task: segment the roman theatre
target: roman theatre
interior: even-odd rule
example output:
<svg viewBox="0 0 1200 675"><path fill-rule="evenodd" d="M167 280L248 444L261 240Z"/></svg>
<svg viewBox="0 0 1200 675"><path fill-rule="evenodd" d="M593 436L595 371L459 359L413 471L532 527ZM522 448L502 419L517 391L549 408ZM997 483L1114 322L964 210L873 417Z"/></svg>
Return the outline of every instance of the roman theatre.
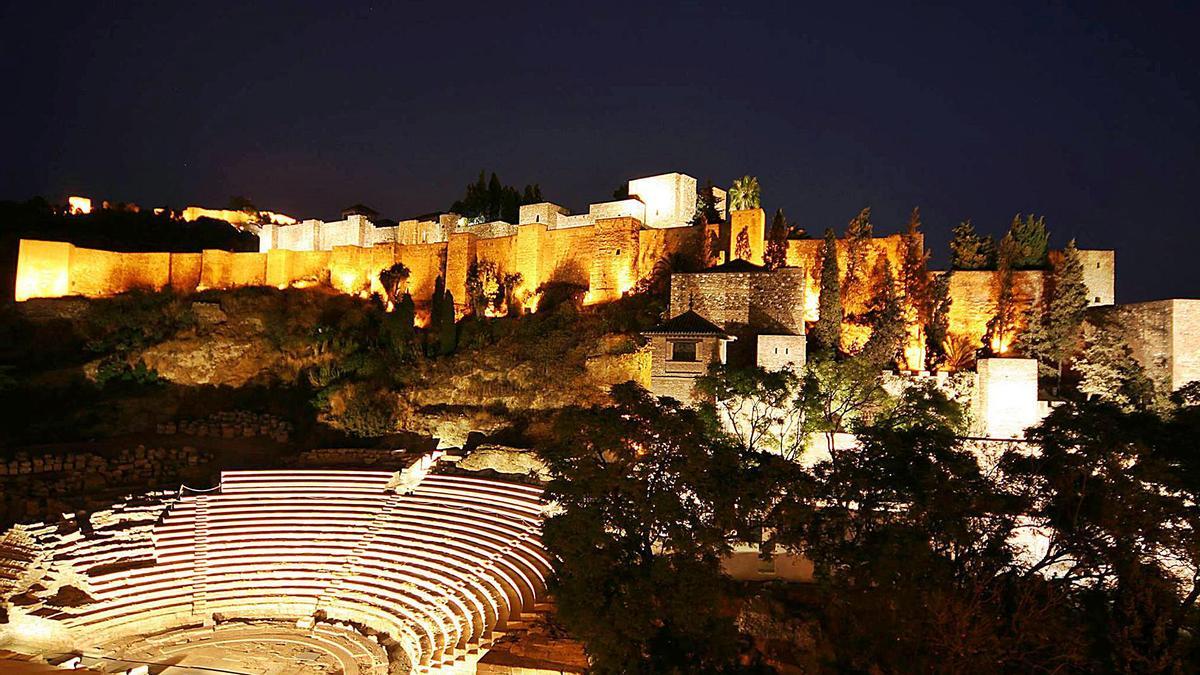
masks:
<svg viewBox="0 0 1200 675"><path fill-rule="evenodd" d="M549 561L539 539L543 507L540 488L493 480L429 473L428 463L401 471L335 470L225 471L214 489L146 493L90 515L10 528L0 542L0 648L62 654L60 662L109 672L344 673L348 675L418 672L476 672L477 662L504 633L519 630L542 606Z"/></svg>

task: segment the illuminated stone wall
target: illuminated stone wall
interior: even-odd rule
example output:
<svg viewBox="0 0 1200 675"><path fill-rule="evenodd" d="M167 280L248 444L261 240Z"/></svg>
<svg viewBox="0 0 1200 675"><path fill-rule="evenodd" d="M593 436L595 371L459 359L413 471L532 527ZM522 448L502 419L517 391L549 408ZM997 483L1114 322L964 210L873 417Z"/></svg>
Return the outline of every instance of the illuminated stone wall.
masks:
<svg viewBox="0 0 1200 675"><path fill-rule="evenodd" d="M865 312L882 272L882 261L886 259L891 268L894 277L898 277L903 251L903 237L897 234L885 237L876 237L866 242L864 248L864 268L866 282L848 290L846 283L848 252L843 240L839 240L838 251L839 277L843 290L843 305L847 315ZM787 262L789 266L799 267L807 271L805 291L805 320L811 322L819 319L818 304L822 259L823 239L788 240Z"/></svg>
<svg viewBox="0 0 1200 675"><path fill-rule="evenodd" d="M1039 404L1037 393L1037 363L1034 359L992 358L978 360L976 389L973 399L973 417L976 426L975 433L983 437L996 439L1023 438L1025 429L1039 422L1046 412Z"/></svg>
<svg viewBox="0 0 1200 675"><path fill-rule="evenodd" d="M181 218L186 221L193 221L203 217L224 221L242 227L263 222L285 225L295 224L297 220L284 214L267 211L250 212L241 210L211 209L194 206L189 206L182 211Z"/></svg>
<svg viewBox="0 0 1200 675"><path fill-rule="evenodd" d="M1156 383L1165 383L1173 390L1193 381L1200 380L1200 299L1171 299L1166 300L1126 304L1092 310L1089 320L1092 324L1118 330L1132 349L1134 356Z"/></svg>
<svg viewBox="0 0 1200 675"><path fill-rule="evenodd" d="M739 239L744 231L749 245L749 257L745 259L755 264L762 265L765 248L765 212L760 208L734 211L731 216L728 260L745 257L738 255L737 248Z"/></svg>
<svg viewBox="0 0 1200 675"><path fill-rule="evenodd" d="M1079 250L1079 256L1083 269L1084 281L1089 290L1089 305L1094 306L1111 305L1115 303L1115 251L1109 250Z"/></svg>
<svg viewBox="0 0 1200 675"><path fill-rule="evenodd" d="M760 367L772 371L787 368L802 369L806 362L806 335L782 335L760 334L756 340L756 364Z"/></svg>
<svg viewBox="0 0 1200 675"><path fill-rule="evenodd" d="M250 286L266 286L266 271L267 253L236 253L214 250L207 250L202 253L201 274L199 289L226 289Z"/></svg>
<svg viewBox="0 0 1200 675"><path fill-rule="evenodd" d="M632 288L639 275L637 265L641 223L633 218L617 218L597 221L594 230L593 255L590 270L588 302L601 302L614 300Z"/></svg>
<svg viewBox="0 0 1200 675"><path fill-rule="evenodd" d="M675 273L671 277L670 315L674 317L692 310L728 331L739 332L746 326L762 333L804 335L804 282L806 274L803 269L783 268L776 271Z"/></svg>
<svg viewBox="0 0 1200 675"><path fill-rule="evenodd" d="M674 227L690 221L695 212L697 182L695 178L681 173L668 173L629 181L628 190L630 197L637 197L645 206L645 216L644 221L648 227Z"/></svg>
<svg viewBox="0 0 1200 675"><path fill-rule="evenodd" d="M61 297L71 294L70 281L70 267L72 250L76 247L68 243L30 240L21 240L19 244L18 257L18 270L15 285L15 301L22 301L36 297Z"/></svg>
<svg viewBox="0 0 1200 675"><path fill-rule="evenodd" d="M981 347L988 321L996 314L1000 275L994 271L969 271L957 270L951 274L950 290L952 302L949 314L949 334L967 336L974 343ZM1017 333L1024 325L1026 312L1034 305L1040 305L1045 292L1048 273L1036 270L1013 271L1013 295L1017 308ZM999 345L1002 354L1010 348L1012 344Z"/></svg>

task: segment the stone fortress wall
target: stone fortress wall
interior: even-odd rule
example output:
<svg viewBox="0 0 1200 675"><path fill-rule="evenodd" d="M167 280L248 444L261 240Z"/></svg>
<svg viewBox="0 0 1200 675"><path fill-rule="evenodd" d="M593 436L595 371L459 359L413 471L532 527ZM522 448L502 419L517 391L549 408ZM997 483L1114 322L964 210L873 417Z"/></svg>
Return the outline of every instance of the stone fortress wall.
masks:
<svg viewBox="0 0 1200 675"><path fill-rule="evenodd" d="M564 207L548 203L522 206L518 223L469 223L455 214L446 214L433 221L405 221L393 227L377 228L365 217L354 215L336 223L308 220L291 225L264 224L260 233L260 253L234 253L209 249L200 253L118 253L77 247L69 243L22 240L19 253L15 300L73 295L103 297L134 289L173 289L181 292L263 285L282 287L326 283L346 293L382 292L377 273L399 261L410 269L409 289L417 303L429 301L439 275L461 306L466 304L466 279L472 264L493 262L501 274L521 274L519 294L530 298L545 283L560 282L584 286L592 303L616 298L633 287L636 281L649 275L662 257L681 249L696 229L686 226L695 204L695 179L677 173L629 181L630 189L646 192L633 198L591 205L587 214L570 215ZM648 210L657 226L646 225Z"/></svg>
<svg viewBox="0 0 1200 675"><path fill-rule="evenodd" d="M1158 383L1167 384L1172 391L1190 382L1200 380L1200 299L1169 299L1096 308L1089 317L1089 323L1117 329L1125 338L1135 357L1147 370L1147 374Z"/></svg>
<svg viewBox="0 0 1200 675"><path fill-rule="evenodd" d="M586 213L571 215L565 207L547 202L521 206L517 223L471 223L452 213L435 219L404 221L393 227L378 227L357 214L336 222L308 220L293 224L263 224L260 236L260 253L242 253L208 250L198 253L118 253L77 247L69 243L23 240L20 244L15 299L77 295L96 298L134 289L174 289L181 292L263 285L280 287L326 284L341 292L359 294L382 291L377 273L399 261L410 269L409 289L418 304L429 301L440 275L461 307L466 305L466 279L473 264L492 262L501 274L521 274L517 295L527 307L536 308L538 289L546 283L561 282L585 287L587 303L613 300L653 273L666 257L694 246L707 246L717 231L687 225L694 212L697 180L684 174L672 173L628 181L631 198L592 204ZM951 332L979 342L996 305L996 272L956 271L952 277ZM869 240L863 265L868 280L844 291L848 316L864 313L886 264L898 275L903 247L903 236L892 235ZM788 264L799 269L804 284L791 303L803 306L803 321L816 321L822 239L788 240ZM751 243L749 262L760 264L765 250L766 218L761 208L732 213L719 241L721 250L713 263L734 259L737 233L746 229ZM1085 277L1093 306L1113 304L1114 252L1084 250ZM1049 275L1039 270L1015 273L1017 300L1021 311L1041 301ZM849 321L844 331L851 346L866 339L866 329ZM847 248L839 245L839 263L845 287ZM725 192L717 190L718 202L723 205Z"/></svg>

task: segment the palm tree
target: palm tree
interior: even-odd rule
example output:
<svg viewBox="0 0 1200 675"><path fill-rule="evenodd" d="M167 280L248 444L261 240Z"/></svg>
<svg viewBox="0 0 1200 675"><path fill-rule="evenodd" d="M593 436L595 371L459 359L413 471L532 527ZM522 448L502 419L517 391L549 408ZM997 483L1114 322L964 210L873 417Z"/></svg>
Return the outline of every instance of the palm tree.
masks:
<svg viewBox="0 0 1200 675"><path fill-rule="evenodd" d="M756 177L746 175L735 180L728 193L731 211L759 208L760 204L760 186Z"/></svg>

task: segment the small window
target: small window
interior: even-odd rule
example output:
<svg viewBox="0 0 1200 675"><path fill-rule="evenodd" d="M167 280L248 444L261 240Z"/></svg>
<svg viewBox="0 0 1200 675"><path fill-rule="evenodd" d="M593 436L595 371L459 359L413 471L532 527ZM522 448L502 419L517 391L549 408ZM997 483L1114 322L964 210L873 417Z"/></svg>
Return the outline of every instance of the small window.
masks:
<svg viewBox="0 0 1200 675"><path fill-rule="evenodd" d="M1098 296L1096 296L1095 299L1095 303L1097 303L1097 304L1101 302L1101 298Z"/></svg>
<svg viewBox="0 0 1200 675"><path fill-rule="evenodd" d="M689 341L687 342L671 342L672 350L672 355L671 360L678 362L695 362L697 359L697 343Z"/></svg>
<svg viewBox="0 0 1200 675"><path fill-rule="evenodd" d="M790 348L785 348L785 355L791 354L790 353Z"/></svg>
<svg viewBox="0 0 1200 675"><path fill-rule="evenodd" d="M535 215L535 223L540 222L540 215Z"/></svg>
<svg viewBox="0 0 1200 675"><path fill-rule="evenodd" d="M618 256L621 254L621 250L616 248L614 256Z"/></svg>
<svg viewBox="0 0 1200 675"><path fill-rule="evenodd" d="M775 347L774 350L774 354L776 354L776 356L779 352L777 347Z"/></svg>
<svg viewBox="0 0 1200 675"><path fill-rule="evenodd" d="M1096 269L1100 269L1101 264L1098 261L1096 264Z"/></svg>

